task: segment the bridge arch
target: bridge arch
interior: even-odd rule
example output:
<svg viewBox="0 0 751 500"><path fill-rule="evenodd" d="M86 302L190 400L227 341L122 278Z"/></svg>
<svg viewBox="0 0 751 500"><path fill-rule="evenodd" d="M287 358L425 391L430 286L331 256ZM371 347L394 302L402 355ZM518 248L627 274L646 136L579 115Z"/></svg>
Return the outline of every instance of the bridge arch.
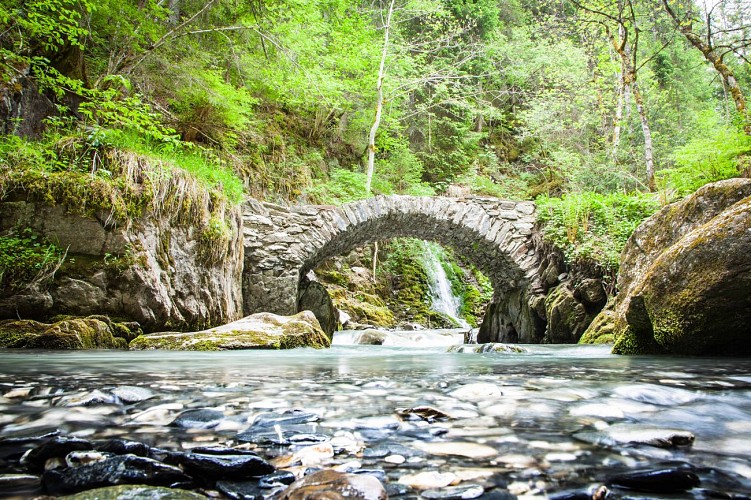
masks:
<svg viewBox="0 0 751 500"><path fill-rule="evenodd" d="M435 242L453 248L473 263L491 280L497 298L507 292L533 286L538 279L539 262L532 241L533 226L535 221L535 206L532 202L501 200L494 198L471 197L463 198L394 196L375 197L337 207L311 205L288 208L266 203L251 202L244 213L245 261L243 288L245 314L263 311L285 314L295 314L299 287L303 276L326 260L369 243L403 237L411 237Z"/></svg>

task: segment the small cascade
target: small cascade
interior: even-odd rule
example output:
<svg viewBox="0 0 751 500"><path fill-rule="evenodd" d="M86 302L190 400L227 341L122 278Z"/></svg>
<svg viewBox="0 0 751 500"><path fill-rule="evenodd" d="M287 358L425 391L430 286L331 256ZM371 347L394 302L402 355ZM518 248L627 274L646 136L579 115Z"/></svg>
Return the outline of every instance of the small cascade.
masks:
<svg viewBox="0 0 751 500"><path fill-rule="evenodd" d="M436 245L425 242L423 244L425 250L424 259L424 265L430 279L429 287L432 295L432 308L436 311L444 314L453 320L460 326L464 328L470 328L470 326L460 315L461 300L453 294L451 284L441 263Z"/></svg>

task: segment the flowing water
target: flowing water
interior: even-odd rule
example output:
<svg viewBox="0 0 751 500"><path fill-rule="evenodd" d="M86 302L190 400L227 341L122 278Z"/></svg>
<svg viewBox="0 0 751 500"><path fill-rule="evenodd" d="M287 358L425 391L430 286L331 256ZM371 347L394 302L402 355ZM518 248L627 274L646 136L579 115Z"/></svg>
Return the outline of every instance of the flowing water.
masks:
<svg viewBox="0 0 751 500"><path fill-rule="evenodd" d="M438 254L437 245L426 242L423 242L424 253L423 256L423 262L430 280L429 287L432 297L432 309L436 311L444 314L454 321L459 326L467 328L470 326L464 319L460 317L461 299L453 294L451 283L442 265Z"/></svg>
<svg viewBox="0 0 751 500"><path fill-rule="evenodd" d="M465 499L484 495L488 498L546 498L559 492L586 491L625 471L671 467L696 472L703 484L684 493L634 493L611 486L612 498L739 498L751 494L751 360L612 356L604 346L527 346L523 353L447 353L445 347L335 345L327 350L180 352L73 351L69 352L0 351L0 433L0 442L9 437L37 435L54 430L92 439L118 436L169 449L188 449L195 446L217 444L252 447L265 456L307 466L340 468L378 475L393 497L461 498L436 494L465 486ZM303 430L282 422L264 439L252 424L261 416L296 409L315 415ZM221 419L206 428L182 428L169 425L181 411L210 407L221 412ZM111 395L124 386L148 388L152 398L126 403ZM692 447L671 438L688 432L696 436ZM275 442L274 436L298 432L299 438Z"/></svg>

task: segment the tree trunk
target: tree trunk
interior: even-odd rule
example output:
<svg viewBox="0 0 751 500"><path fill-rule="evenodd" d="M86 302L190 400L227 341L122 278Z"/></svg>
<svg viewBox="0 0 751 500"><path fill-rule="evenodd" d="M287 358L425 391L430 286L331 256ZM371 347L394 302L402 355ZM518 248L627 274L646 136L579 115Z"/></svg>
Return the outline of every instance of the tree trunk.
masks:
<svg viewBox="0 0 751 500"><path fill-rule="evenodd" d="M656 185L654 175L654 171L653 148L651 134L646 111L644 104L643 99L636 81L631 82L631 88L639 115L643 132L644 142L644 149L648 189L653 193L656 189Z"/></svg>
<svg viewBox="0 0 751 500"><path fill-rule="evenodd" d="M384 27L384 40L379 68L376 87L376 104L374 120L370 129L368 147L368 159L365 190L368 196L371 192L372 179L374 174L374 165L376 148L375 143L376 134L380 125L383 105L383 82L385 74L385 64L388 53L391 22L395 0L391 0L389 6L387 14L386 23Z"/></svg>
<svg viewBox="0 0 751 500"><path fill-rule="evenodd" d="M168 20L171 25L177 25L179 21L180 17L180 0L169 0L168 8L169 10L169 15Z"/></svg>
<svg viewBox="0 0 751 500"><path fill-rule="evenodd" d="M692 24L680 20L677 15L670 6L667 0L662 0L665 9L676 24L679 30L694 47L701 51L706 60L710 62L721 76L734 101L735 106L743 121L743 127L744 131L747 135L751 135L751 120L748 114L745 98L731 69L723 62L721 57L715 53L710 40L706 42L692 30Z"/></svg>
<svg viewBox="0 0 751 500"><path fill-rule="evenodd" d="M615 113L613 131L612 151L611 155L614 161L618 156L618 152L621 136L621 130L623 118L623 113L625 101L626 86L625 86L622 71L618 76L619 81L618 84L618 96Z"/></svg>

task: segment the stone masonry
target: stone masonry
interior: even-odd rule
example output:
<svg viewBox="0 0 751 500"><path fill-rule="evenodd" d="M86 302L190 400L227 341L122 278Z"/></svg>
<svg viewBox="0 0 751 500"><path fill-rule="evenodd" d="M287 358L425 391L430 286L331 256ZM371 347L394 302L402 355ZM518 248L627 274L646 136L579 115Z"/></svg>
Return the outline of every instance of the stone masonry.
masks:
<svg viewBox="0 0 751 500"><path fill-rule="evenodd" d="M286 315L296 314L298 290L302 277L326 260L369 243L403 237L410 237L432 241L454 249L475 264L491 281L497 298L514 291L536 291L539 282L538 271L540 265L532 241L536 206L530 201L519 202L480 197L450 198L440 197L378 196L369 199L340 206L306 206L284 207L252 200L247 203L244 212L245 263L243 281L244 311L246 315L263 311Z"/></svg>

